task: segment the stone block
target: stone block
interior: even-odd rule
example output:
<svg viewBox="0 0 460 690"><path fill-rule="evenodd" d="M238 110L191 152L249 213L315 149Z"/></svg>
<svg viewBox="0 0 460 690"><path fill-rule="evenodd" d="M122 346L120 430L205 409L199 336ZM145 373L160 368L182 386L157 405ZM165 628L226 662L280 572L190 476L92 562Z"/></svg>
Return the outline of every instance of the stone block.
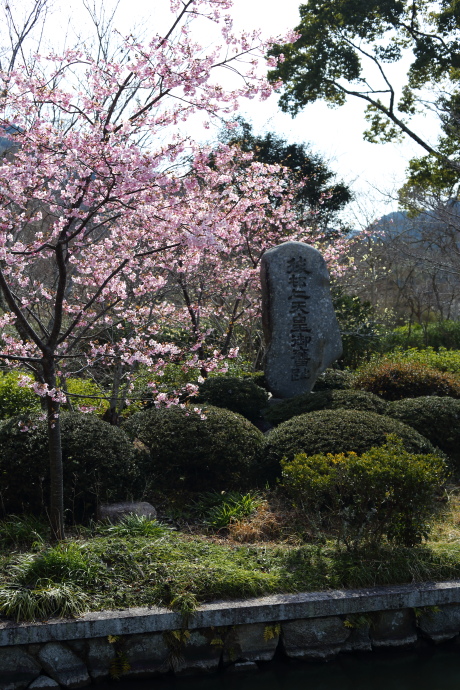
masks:
<svg viewBox="0 0 460 690"><path fill-rule="evenodd" d="M283 622L281 626L282 630L282 643L287 657L295 659L309 659L326 660L334 656L341 651L351 636L351 629L346 627L342 619L335 616L325 618L316 618Z"/></svg>
<svg viewBox="0 0 460 690"><path fill-rule="evenodd" d="M60 687L58 683L50 677L44 675L40 675L28 686L28 690L55 690Z"/></svg>
<svg viewBox="0 0 460 690"><path fill-rule="evenodd" d="M223 652L223 660L224 664L243 661L272 661L279 641L280 631L280 625L274 624L265 624L251 624L239 625L232 629L226 637Z"/></svg>
<svg viewBox="0 0 460 690"><path fill-rule="evenodd" d="M19 647L11 647L7 648L0 648L0 690L22 690L25 688L39 676L41 668L37 662L32 657Z"/></svg>
<svg viewBox="0 0 460 690"><path fill-rule="evenodd" d="M370 625L364 625L352 629L348 638L341 647L341 652L368 651L372 651L372 645L370 635Z"/></svg>
<svg viewBox="0 0 460 690"><path fill-rule="evenodd" d="M104 504L99 507L98 516L100 520L108 520L113 523L116 523L122 520L126 515L133 514L140 516L143 516L150 520L154 520L158 514L156 510L149 502L122 502L115 504Z"/></svg>
<svg viewBox="0 0 460 690"><path fill-rule="evenodd" d="M51 642L44 645L38 654L38 658L47 674L62 686L71 690L87 686L91 681L86 665L82 659L76 655L73 651L63 644L55 642Z"/></svg>
<svg viewBox="0 0 460 690"><path fill-rule="evenodd" d="M262 316L264 332L267 347L265 369L265 378L269 389L275 397L288 398L311 391L318 376L342 354L340 333L330 294L329 277L325 261L318 250L302 242L288 241L266 251L261 260Z"/></svg>
<svg viewBox="0 0 460 690"><path fill-rule="evenodd" d="M170 650L165 640L164 634L160 632L158 633L149 633L141 635L134 635L122 641L119 649L130 668L123 674L123 678L148 678L168 672L170 669Z"/></svg>
<svg viewBox="0 0 460 690"><path fill-rule="evenodd" d="M424 636L435 642L440 642L452 639L460 632L460 605L455 604L444 606L438 611L425 610L417 619L417 626Z"/></svg>
<svg viewBox="0 0 460 690"><path fill-rule="evenodd" d="M115 646L109 642L107 637L102 638L96 638L88 640L87 665L90 675L93 680L99 680L108 679L110 676L110 667L116 656Z"/></svg>
<svg viewBox="0 0 460 690"><path fill-rule="evenodd" d="M228 667L227 671L230 673L243 673L257 671L259 670L257 663L248 661L238 662Z"/></svg>
<svg viewBox="0 0 460 690"><path fill-rule="evenodd" d="M190 632L182 648L178 654L172 656L172 666L175 674L180 676L193 675L199 673L209 673L217 671L219 664L222 651L221 646L212 644L213 633L209 631L194 630Z"/></svg>
<svg viewBox="0 0 460 690"><path fill-rule="evenodd" d="M382 611L376 614L371 627L371 638L373 647L409 647L416 643L417 639L415 624L415 617L413 611L409 609Z"/></svg>

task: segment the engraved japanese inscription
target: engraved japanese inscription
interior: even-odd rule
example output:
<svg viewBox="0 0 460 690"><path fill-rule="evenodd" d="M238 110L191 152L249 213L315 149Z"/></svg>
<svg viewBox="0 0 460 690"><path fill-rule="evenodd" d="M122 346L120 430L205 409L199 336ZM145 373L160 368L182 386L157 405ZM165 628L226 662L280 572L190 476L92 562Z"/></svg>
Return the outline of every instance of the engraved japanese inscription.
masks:
<svg viewBox="0 0 460 690"><path fill-rule="evenodd" d="M329 277L324 259L315 248L300 242L286 242L266 252L262 260L261 271L262 293L262 314L265 338L267 346L265 375L269 388L275 397L291 397L311 390L319 374L341 355L341 343L339 330L330 295Z"/></svg>

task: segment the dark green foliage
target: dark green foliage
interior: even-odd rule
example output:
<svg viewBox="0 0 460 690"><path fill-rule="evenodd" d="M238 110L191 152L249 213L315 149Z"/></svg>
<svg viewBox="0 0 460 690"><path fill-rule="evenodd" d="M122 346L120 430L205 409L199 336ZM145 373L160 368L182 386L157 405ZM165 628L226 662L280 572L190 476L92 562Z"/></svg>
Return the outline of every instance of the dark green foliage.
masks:
<svg viewBox="0 0 460 690"><path fill-rule="evenodd" d="M336 182L335 175L328 167L320 155L312 153L305 144L289 143L283 138L271 132L261 135L254 135L252 125L238 115L233 122L238 126L231 129L225 127L220 136L221 141L227 144L240 147L242 151L252 153L255 161L271 165L282 165L287 169L287 173L300 185L292 201L300 221L318 223L330 234L331 224L337 225L336 215L353 198L350 189L342 182ZM314 209L315 217L310 215Z"/></svg>
<svg viewBox="0 0 460 690"><path fill-rule="evenodd" d="M18 380L21 374L14 372L9 372L0 374L0 419L8 418L22 412L30 412L36 410L40 410L40 403L37 394L29 388L18 386Z"/></svg>
<svg viewBox="0 0 460 690"><path fill-rule="evenodd" d="M340 366L354 368L379 349L380 335L377 328L375 310L370 302L364 301L357 296L346 294L340 286L333 286L332 291L333 304L340 330L343 349L343 353L339 360Z"/></svg>
<svg viewBox="0 0 460 690"><path fill-rule="evenodd" d="M374 448L360 455L353 453L307 455L303 453L295 455L291 461L282 461L282 477L284 489L316 530L325 530L350 547L363 541L378 545L384 537L398 544L412 546L419 543L428 536L429 524L435 513L436 499L446 478L445 462L439 456L414 454L406 451L401 440L391 435L383 446Z"/></svg>
<svg viewBox="0 0 460 690"><path fill-rule="evenodd" d="M318 378L314 385L314 392L337 389L343 390L351 388L354 376L351 372L337 369L326 369Z"/></svg>
<svg viewBox="0 0 460 690"><path fill-rule="evenodd" d="M378 414L386 414L387 403L376 395L362 391L348 390L330 390L300 395L272 405L267 408L264 413L265 419L275 425L279 424L295 416L323 409L349 409L374 412Z"/></svg>
<svg viewBox="0 0 460 690"><path fill-rule="evenodd" d="M0 521L0 548L29 546L34 544L42 543L45 537L48 537L49 528L44 521L34 516L18 516L12 515Z"/></svg>
<svg viewBox="0 0 460 690"><path fill-rule="evenodd" d="M446 453L455 463L458 469L460 465L460 400L447 397L425 396L417 398L406 399L389 403L387 415L411 426Z"/></svg>
<svg viewBox="0 0 460 690"><path fill-rule="evenodd" d="M255 420L259 418L261 410L266 406L268 399L268 395L266 391L249 378L244 379L235 377L209 377L199 386L199 394L196 399L198 403L206 403L210 405L227 409L240 414L250 420Z"/></svg>
<svg viewBox="0 0 460 690"><path fill-rule="evenodd" d="M140 460L143 481L163 493L218 491L233 489L247 489L252 480L260 457L263 441L262 433L242 416L228 410L206 405L203 409L204 419L195 411L178 407L162 408L153 408L137 413L124 423L123 428L131 438L145 445L149 452Z"/></svg>
<svg viewBox="0 0 460 690"><path fill-rule="evenodd" d="M61 417L65 507L69 518L83 520L94 514L98 502L108 502L128 498L136 487L137 474L133 447L125 433L93 416L79 413L63 413ZM18 416L5 421L0 426L0 447L1 509L8 513L32 512L36 514L42 512L48 501L49 471L48 446L46 423L41 414Z"/></svg>
<svg viewBox="0 0 460 690"><path fill-rule="evenodd" d="M401 438L406 450L413 453L425 454L434 452L434 447L429 441L409 426L389 417L370 412L340 409L317 411L295 417L281 424L267 435L265 447L265 464L266 478L270 480L279 474L281 461L285 456L289 461L298 453L306 453L307 455L348 452L352 451L360 454L385 443L388 434L394 434Z"/></svg>
<svg viewBox="0 0 460 690"><path fill-rule="evenodd" d="M460 399L460 379L452 374L439 372L420 363L399 361L395 362L382 360L369 364L356 374L353 384L354 388L371 392L387 400L400 400L406 398L418 397L426 395L447 396Z"/></svg>

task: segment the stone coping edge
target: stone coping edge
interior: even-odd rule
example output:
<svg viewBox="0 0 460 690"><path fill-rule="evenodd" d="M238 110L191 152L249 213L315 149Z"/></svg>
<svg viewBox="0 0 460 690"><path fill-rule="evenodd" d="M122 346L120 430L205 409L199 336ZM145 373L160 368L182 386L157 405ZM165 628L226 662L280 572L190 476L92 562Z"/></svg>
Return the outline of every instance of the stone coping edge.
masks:
<svg viewBox="0 0 460 690"><path fill-rule="evenodd" d="M460 603L460 581L433 583L429 582L351 590L334 590L308 593L288 594L279 594L243 600L217 601L202 605L189 620L188 628L193 629L259 623L266 623L368 612L456 604ZM90 612L76 619L55 619L44 622L22 623L0 621L0 647L5 646L105 637L109 635L127 635L159 632L181 628L183 624L182 616L165 608L152 607L148 608L134 608L117 611Z"/></svg>

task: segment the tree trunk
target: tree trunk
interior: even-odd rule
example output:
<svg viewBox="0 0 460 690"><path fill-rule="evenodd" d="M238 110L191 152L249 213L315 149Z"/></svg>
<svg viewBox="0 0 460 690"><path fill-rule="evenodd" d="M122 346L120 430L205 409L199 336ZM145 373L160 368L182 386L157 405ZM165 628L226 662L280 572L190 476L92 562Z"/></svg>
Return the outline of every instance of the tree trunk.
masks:
<svg viewBox="0 0 460 690"><path fill-rule="evenodd" d="M50 471L50 501L49 518L51 527L52 541L59 541L65 539L64 525L63 469L60 418L60 403L49 396L46 397L47 411L47 423ZM45 380L50 389L56 388L56 379L54 365L54 361L44 363L45 376Z"/></svg>

